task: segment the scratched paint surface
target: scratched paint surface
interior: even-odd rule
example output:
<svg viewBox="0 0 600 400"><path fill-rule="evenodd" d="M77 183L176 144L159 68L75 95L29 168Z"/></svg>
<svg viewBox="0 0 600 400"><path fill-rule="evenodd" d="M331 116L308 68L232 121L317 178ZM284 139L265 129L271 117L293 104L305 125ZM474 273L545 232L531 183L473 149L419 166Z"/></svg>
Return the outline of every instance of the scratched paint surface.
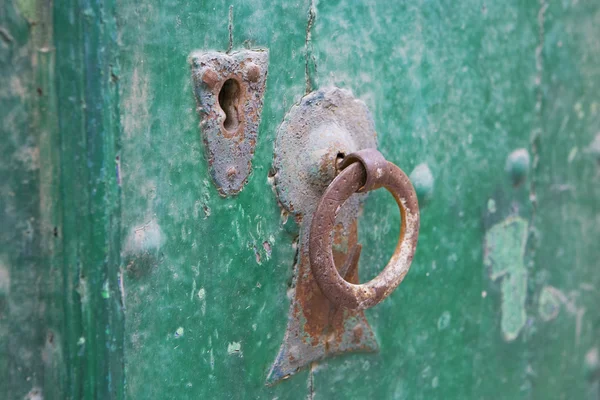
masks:
<svg viewBox="0 0 600 400"><path fill-rule="evenodd" d="M1 172L2 178L0 204L2 215L0 228L0 396L7 399L9 395L23 396L41 385L42 366L34 357L39 357L43 339L39 332L44 324L39 322L35 302L41 295L35 284L35 274L39 273L40 249L38 224L39 220L39 150L34 133L27 133L27 121L33 114L27 95L33 72L27 48L32 35L28 32L26 19L20 18L17 8L11 5L0 14L0 26L3 30L0 45L0 122L2 137L0 151L2 155ZM33 381L27 386L20 382L25 382L26 376L33 376Z"/></svg>
<svg viewBox="0 0 600 400"><path fill-rule="evenodd" d="M64 398L66 365L62 358L63 353L62 334L64 320L62 298L62 270L57 257L62 247L60 221L57 213L59 186L58 144L56 140L56 98L53 93L55 85L53 72L54 55L50 49L53 40L51 26L46 19L51 5L32 2L9 2L0 6L0 171L0 398L11 399L34 398Z"/></svg>
<svg viewBox="0 0 600 400"><path fill-rule="evenodd" d="M600 275L598 271L600 220L600 7L596 1L479 2L276 1L151 1L57 2L9 0L0 13L0 59L4 66L0 94L3 141L1 167L12 177L2 185L2 248L0 252L0 371L12 398L189 398L195 398L598 399L600 395ZM263 384L285 332L298 226L281 212L268 180L276 131L286 112L308 91L331 85L348 89L365 102L373 114L381 153L413 176L422 203L420 240L412 269L398 290L367 314L380 346L379 353L350 355L322 361L271 388ZM252 174L239 196L222 199L210 179L204 153L187 57L194 50L225 51L229 48L269 48L268 79ZM359 223L363 280L375 276L391 254L397 237L398 210L390 196L377 192L370 195ZM518 267L520 291L505 291L509 271L498 277L488 261L490 239L504 244L501 253L507 269ZM503 324L507 305L518 304L517 323ZM515 219L521 228L497 233ZM522 148L530 160L512 156Z"/></svg>
<svg viewBox="0 0 600 400"><path fill-rule="evenodd" d="M234 4L232 31L235 48L268 48L270 57L267 86L252 173L240 195L224 199L220 197L210 178L204 153L187 57L194 50L227 50L229 43L229 2L206 3L169 1L163 4L124 2L120 13L128 23L122 27L121 71L120 77L123 133L121 164L123 196L122 230L133 244L124 261L125 350L126 396L130 398L209 398L216 394L224 398L303 398L308 392L308 372L298 373L298 378L272 388L265 387L266 375L279 348L286 326L289 303L286 293L291 282L294 253L292 246L297 230L291 217L285 224L268 180L276 128L291 105L304 95L304 50L307 4L283 2L273 8L270 2ZM138 233L154 240L140 240ZM169 41L165 42L165 32L171 32Z"/></svg>

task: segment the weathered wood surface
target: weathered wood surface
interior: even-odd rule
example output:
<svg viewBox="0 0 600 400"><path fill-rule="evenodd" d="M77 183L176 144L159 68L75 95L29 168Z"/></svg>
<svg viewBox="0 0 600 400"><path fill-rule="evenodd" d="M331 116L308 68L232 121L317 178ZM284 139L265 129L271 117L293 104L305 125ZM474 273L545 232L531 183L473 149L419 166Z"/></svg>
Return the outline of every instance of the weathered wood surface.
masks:
<svg viewBox="0 0 600 400"><path fill-rule="evenodd" d="M478 2L277 1L64 1L8 0L0 5L1 232L0 265L0 392L1 398L195 398L600 399L600 114L600 3L592 1ZM373 111L381 153L411 174L422 201L420 244L409 275L389 299L366 313L380 344L380 353L350 355L320 362L273 387L263 385L286 328L297 224L284 220L268 179L276 130L288 109L309 91L329 84L352 90ZM193 50L224 50L268 47L270 56L267 86L252 175L239 196L223 199L211 183L203 149L187 57ZM378 191L368 198L361 231L363 280L376 275L394 249L399 216L393 199Z"/></svg>

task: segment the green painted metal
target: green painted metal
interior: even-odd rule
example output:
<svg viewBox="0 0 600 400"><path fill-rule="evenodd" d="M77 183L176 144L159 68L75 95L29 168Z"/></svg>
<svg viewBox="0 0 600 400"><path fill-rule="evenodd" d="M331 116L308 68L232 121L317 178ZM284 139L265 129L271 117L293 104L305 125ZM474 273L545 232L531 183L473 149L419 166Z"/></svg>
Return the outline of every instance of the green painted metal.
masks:
<svg viewBox="0 0 600 400"><path fill-rule="evenodd" d="M71 0L58 2L11 0L0 4L0 90L2 205L0 264L0 394L2 398L161 398L199 398L600 399L600 275L598 268L600 225L600 5L594 1L478 2L276 1L113 1ZM281 213L269 181L275 133L286 112L308 91L331 85L352 90L373 112L381 152L412 176L422 201L420 241L411 271L397 290L381 304L366 313L381 348L378 353L349 355L320 362L271 388L264 383L285 331L298 225ZM225 51L229 48L269 48L270 60L260 131L249 182L238 196L222 199L211 182L203 148L187 58L193 50ZM371 193L360 221L362 279L375 276L392 253L400 224L396 205L386 193Z"/></svg>

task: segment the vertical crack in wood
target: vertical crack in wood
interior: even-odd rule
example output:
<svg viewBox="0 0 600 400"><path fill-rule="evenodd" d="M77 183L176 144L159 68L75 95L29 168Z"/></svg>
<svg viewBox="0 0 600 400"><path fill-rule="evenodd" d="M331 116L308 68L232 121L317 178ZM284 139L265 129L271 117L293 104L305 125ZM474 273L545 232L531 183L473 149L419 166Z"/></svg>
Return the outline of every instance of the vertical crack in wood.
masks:
<svg viewBox="0 0 600 400"><path fill-rule="evenodd" d="M228 20L228 27L229 39L228 48L226 52L228 54L232 51L233 45L233 5L230 5L229 9Z"/></svg>
<svg viewBox="0 0 600 400"><path fill-rule="evenodd" d="M314 75L311 79L311 63L316 73L316 65L312 49L312 28L314 24L316 16L315 0L311 0L308 11L308 18L306 31L305 46L305 79L306 85L305 94L308 94L314 90L316 85L314 83Z"/></svg>

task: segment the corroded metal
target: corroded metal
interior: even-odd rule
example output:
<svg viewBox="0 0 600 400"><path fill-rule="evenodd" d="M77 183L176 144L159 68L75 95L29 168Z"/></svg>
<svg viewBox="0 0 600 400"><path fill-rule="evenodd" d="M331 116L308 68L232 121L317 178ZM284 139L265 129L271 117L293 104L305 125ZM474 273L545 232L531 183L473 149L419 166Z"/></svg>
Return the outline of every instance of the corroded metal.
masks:
<svg viewBox="0 0 600 400"><path fill-rule="evenodd" d="M239 192L247 182L251 169L251 165L257 138L267 74L268 60L268 52L264 50L254 51L247 50L228 54L217 52L195 52L190 55L190 61L195 95L201 120L200 126L212 178L221 196L233 195Z"/></svg>
<svg viewBox="0 0 600 400"><path fill-rule="evenodd" d="M376 147L376 134L371 116L364 103L354 98L349 91L333 88L327 88L310 93L291 109L278 131L275 148L273 182L280 202L288 213L293 214L300 227L297 261L294 267L294 280L287 329L279 352L268 375L267 384L273 384L292 375L301 368L321 359L342 353L358 351L376 351L378 347L374 334L362 311L343 308L335 305L321 291L311 272L309 254L309 235L312 216L323 193L336 174L338 161L343 156L363 149ZM338 212L333 228L332 256L342 275L348 282L359 283L357 258L360 253L357 218L366 194L357 194L346 201Z"/></svg>
<svg viewBox="0 0 600 400"><path fill-rule="evenodd" d="M278 130L275 146L274 166L274 182L278 198L285 209L300 218L311 215L326 188L336 175L337 158L363 149L376 147L376 133L371 114L363 102L354 98L349 91L333 87L318 90L304 97L299 104L292 107ZM358 196L350 202L357 205L363 197Z"/></svg>
<svg viewBox="0 0 600 400"><path fill-rule="evenodd" d="M390 294L401 282L409 270L417 244L420 219L417 197L410 180L402 170L392 163L385 160L376 149L367 149L348 155L341 164L341 172L328 187L321 199L312 219L309 244L310 265L313 275L323 294L334 304L340 307L351 309L367 309L377 304ZM401 211L401 229L397 246L388 264L378 276L363 285L347 281L337 269L332 251L332 232L335 226L336 215L341 206L356 192L366 192L384 187L393 195Z"/></svg>

